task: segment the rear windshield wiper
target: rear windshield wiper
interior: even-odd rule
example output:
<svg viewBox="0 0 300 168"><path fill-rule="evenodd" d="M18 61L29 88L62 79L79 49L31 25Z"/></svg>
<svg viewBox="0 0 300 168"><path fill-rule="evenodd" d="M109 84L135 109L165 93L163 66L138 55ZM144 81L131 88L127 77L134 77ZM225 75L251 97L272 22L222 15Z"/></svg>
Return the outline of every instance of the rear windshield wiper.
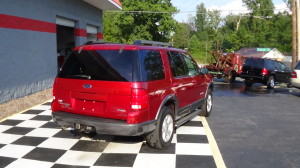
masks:
<svg viewBox="0 0 300 168"><path fill-rule="evenodd" d="M91 76L85 75L74 75L70 76L66 76L69 77L82 79L91 79Z"/></svg>

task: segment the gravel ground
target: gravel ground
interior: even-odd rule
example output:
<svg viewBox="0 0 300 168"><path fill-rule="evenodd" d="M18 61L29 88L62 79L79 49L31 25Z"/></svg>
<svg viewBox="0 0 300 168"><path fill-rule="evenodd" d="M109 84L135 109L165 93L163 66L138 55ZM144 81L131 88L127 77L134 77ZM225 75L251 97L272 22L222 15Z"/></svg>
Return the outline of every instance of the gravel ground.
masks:
<svg viewBox="0 0 300 168"><path fill-rule="evenodd" d="M21 112L30 108L36 105L43 103L48 100L52 99L52 89L53 88L49 89L36 93L20 98L12 100L2 104L0 104L0 121L14 114Z"/></svg>

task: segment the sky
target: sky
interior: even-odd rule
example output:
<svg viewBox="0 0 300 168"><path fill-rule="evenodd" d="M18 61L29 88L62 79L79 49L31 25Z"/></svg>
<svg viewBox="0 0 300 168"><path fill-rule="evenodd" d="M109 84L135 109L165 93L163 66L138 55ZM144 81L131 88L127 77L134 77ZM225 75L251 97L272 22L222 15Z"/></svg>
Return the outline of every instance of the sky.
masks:
<svg viewBox="0 0 300 168"><path fill-rule="evenodd" d="M195 16L196 14L196 6L202 3L204 3L205 7L208 9L217 9L222 11L220 15L225 16L230 13L228 12L230 11L234 11L233 13L237 14L241 12L246 12L247 10L244 6L243 8L242 0L171 0L172 4L180 10L180 13L175 15L175 19L180 22L188 22L189 15L190 16ZM285 9L286 5L283 0L272 0L276 9Z"/></svg>

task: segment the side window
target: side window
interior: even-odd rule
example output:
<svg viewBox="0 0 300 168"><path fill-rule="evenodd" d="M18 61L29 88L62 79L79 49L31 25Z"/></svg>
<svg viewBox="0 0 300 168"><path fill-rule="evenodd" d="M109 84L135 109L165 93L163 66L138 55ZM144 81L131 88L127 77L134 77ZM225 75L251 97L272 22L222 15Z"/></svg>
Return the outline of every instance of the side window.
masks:
<svg viewBox="0 0 300 168"><path fill-rule="evenodd" d="M162 61L161 56L159 51L149 50L140 50L139 53L140 57L141 75L142 81L149 81L160 80L165 78L163 62Z"/></svg>
<svg viewBox="0 0 300 168"><path fill-rule="evenodd" d="M199 75L198 65L194 62L190 56L185 54L182 54L186 64L188 73L188 76L192 76Z"/></svg>
<svg viewBox="0 0 300 168"><path fill-rule="evenodd" d="M267 67L264 67L270 70L274 70L279 68L278 67L277 62L276 62L272 60L265 60L265 66Z"/></svg>
<svg viewBox="0 0 300 168"><path fill-rule="evenodd" d="M168 56L171 69L173 76L174 77L186 76L187 72L185 65L185 63L183 61L181 54L178 52L170 51L169 53L168 51Z"/></svg>
<svg viewBox="0 0 300 168"><path fill-rule="evenodd" d="M276 70L284 70L280 62L274 61L273 62L274 65Z"/></svg>
<svg viewBox="0 0 300 168"><path fill-rule="evenodd" d="M279 62L280 70L285 71L289 70L288 69L283 63Z"/></svg>

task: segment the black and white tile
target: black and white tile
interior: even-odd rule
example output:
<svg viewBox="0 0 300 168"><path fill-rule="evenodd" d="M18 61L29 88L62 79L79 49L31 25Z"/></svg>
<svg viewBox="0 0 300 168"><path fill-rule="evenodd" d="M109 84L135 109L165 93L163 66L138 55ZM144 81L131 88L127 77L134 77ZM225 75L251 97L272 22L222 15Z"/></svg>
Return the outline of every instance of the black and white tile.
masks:
<svg viewBox="0 0 300 168"><path fill-rule="evenodd" d="M147 146L142 137L128 137L101 135L99 134L92 138L84 137L80 135L75 136L68 131L60 129L52 120L51 115L50 103L46 103L35 107L25 112L13 116L0 123L0 167L15 168L25 167L36 168L66 168L70 167L81 168L128 168L184 168L188 167L195 168L215 168L216 166L208 140L199 117L196 118L177 129L173 139L172 143L168 149L162 150L154 149Z"/></svg>

